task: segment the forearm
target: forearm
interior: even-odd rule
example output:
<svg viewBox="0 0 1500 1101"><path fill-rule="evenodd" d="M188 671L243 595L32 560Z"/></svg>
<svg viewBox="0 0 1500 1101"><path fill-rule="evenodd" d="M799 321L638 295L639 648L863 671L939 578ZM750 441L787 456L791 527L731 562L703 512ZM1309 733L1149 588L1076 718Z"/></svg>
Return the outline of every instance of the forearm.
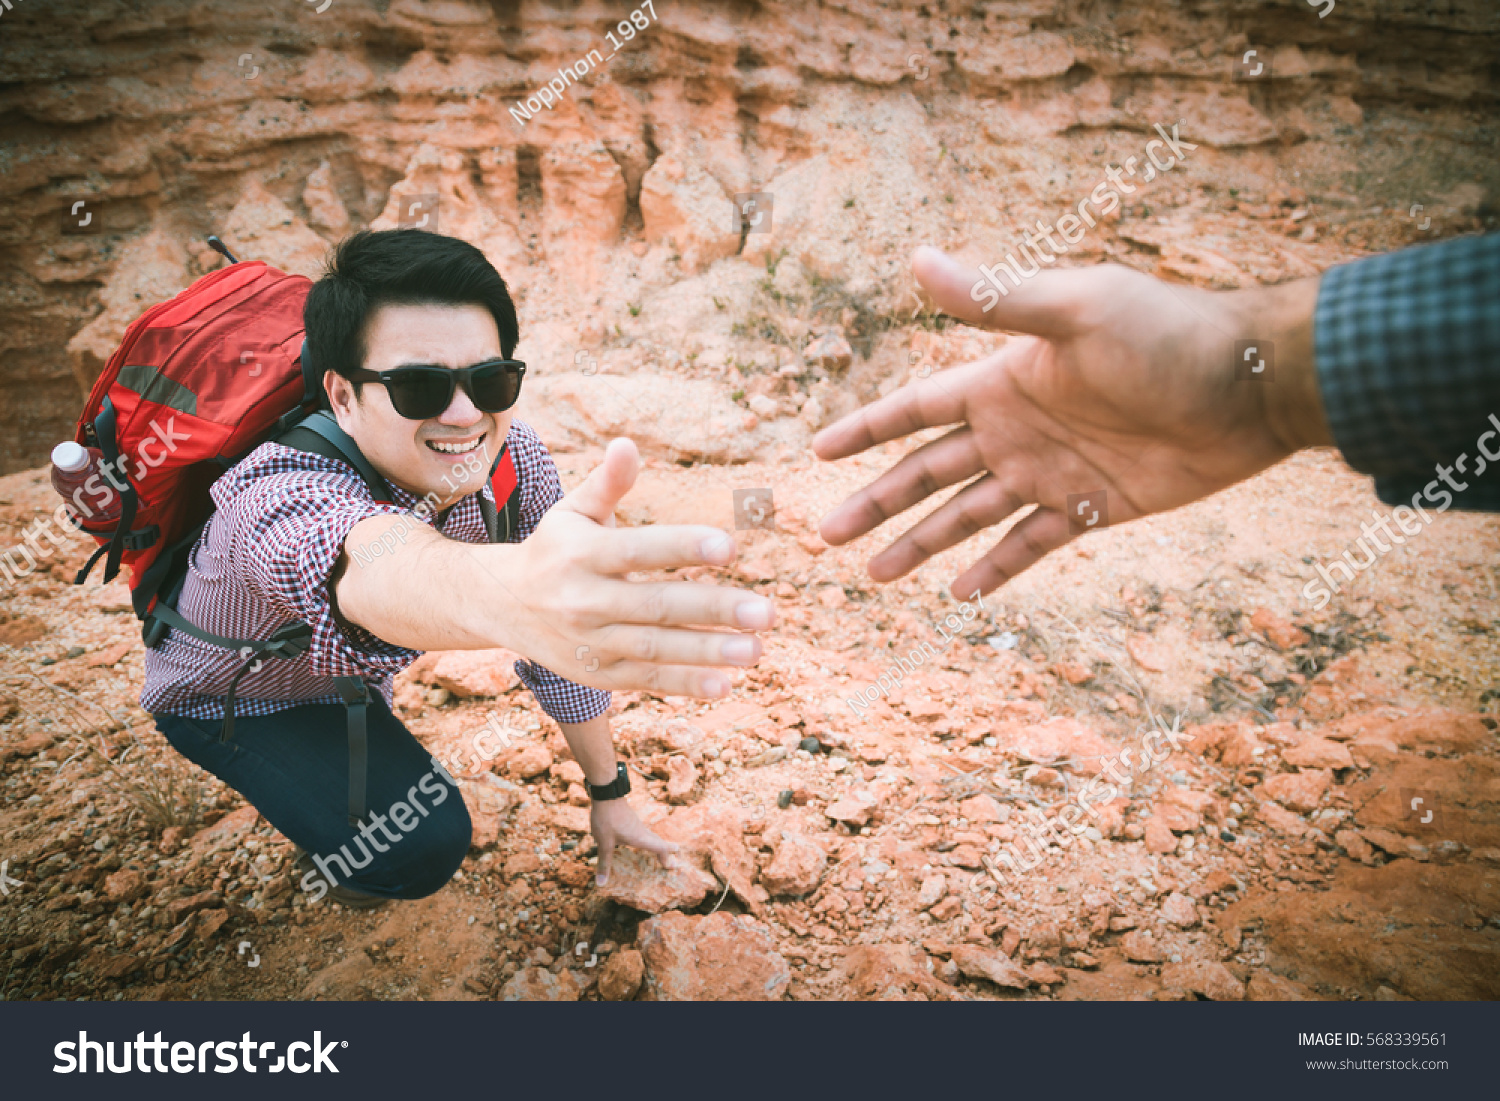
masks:
<svg viewBox="0 0 1500 1101"><path fill-rule="evenodd" d="M607 716L600 716L578 724L558 723L572 753L590 783L601 786L613 782L617 772L615 752Z"/></svg>
<svg viewBox="0 0 1500 1101"><path fill-rule="evenodd" d="M504 647L532 656L518 628L530 617L517 597L520 547L506 544L473 545L452 540L410 517L384 515L366 518L350 530L332 588L343 618L394 645L423 651Z"/></svg>

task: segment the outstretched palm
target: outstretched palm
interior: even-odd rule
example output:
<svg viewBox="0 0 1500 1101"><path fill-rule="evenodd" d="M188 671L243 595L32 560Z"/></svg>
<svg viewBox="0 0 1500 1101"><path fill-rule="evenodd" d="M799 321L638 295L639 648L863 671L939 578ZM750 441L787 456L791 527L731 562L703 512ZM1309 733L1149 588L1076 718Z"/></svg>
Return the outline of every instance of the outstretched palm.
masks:
<svg viewBox="0 0 1500 1101"><path fill-rule="evenodd" d="M1095 523L1116 523L1179 506L1263 469L1288 453L1265 425L1259 386L1235 379L1231 361L1239 319L1218 295L1165 284L1119 266L1045 273L1007 297L987 316L968 296L975 274L930 250L921 250L914 264L918 277L943 311L980 325L1038 334L1015 338L992 356L918 382L850 415L818 435L813 446L821 458L837 459L926 428L955 424L952 432L922 445L824 519L821 534L833 545L848 542L948 486L974 479L870 561L875 580L899 578L931 557L1032 504L1038 505L952 586L959 595L996 588ZM1069 517L1070 496L1082 515Z"/></svg>

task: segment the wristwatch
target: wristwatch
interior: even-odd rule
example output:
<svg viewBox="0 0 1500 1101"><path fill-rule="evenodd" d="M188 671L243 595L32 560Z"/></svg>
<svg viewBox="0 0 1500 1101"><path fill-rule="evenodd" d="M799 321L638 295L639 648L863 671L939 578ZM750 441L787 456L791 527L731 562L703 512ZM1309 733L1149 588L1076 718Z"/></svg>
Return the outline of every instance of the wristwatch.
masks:
<svg viewBox="0 0 1500 1101"><path fill-rule="evenodd" d="M622 762L617 765L616 778L611 783L604 785L592 785L585 777L584 784L586 792L593 802L607 801L621 798L630 792L631 788L626 765Z"/></svg>

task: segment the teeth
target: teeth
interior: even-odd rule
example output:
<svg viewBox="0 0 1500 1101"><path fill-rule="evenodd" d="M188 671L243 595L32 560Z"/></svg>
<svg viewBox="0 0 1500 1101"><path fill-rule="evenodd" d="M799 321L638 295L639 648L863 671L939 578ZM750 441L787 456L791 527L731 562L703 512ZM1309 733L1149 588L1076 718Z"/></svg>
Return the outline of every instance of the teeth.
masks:
<svg viewBox="0 0 1500 1101"><path fill-rule="evenodd" d="M466 454L478 448L483 441L483 436L468 444L445 444L434 441L427 441L429 447L442 453L454 455Z"/></svg>

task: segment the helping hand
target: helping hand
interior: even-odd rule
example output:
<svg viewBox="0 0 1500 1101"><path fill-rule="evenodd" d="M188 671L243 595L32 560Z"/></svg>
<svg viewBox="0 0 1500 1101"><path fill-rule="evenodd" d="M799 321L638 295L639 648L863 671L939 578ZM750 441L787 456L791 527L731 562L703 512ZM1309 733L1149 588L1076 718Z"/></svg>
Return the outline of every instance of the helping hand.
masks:
<svg viewBox="0 0 1500 1101"><path fill-rule="evenodd" d="M819 458L838 459L927 428L955 425L946 435L920 446L822 520L821 535L832 545L848 543L937 492L971 479L959 492L896 539L869 563L870 577L883 582L905 575L932 557L1033 503L1038 506L953 582L952 592L965 598L1000 586L1073 537L1066 512L1068 495L1105 491L1110 524L1178 507L1255 474L1302 446L1328 442L1312 370L1311 314L1317 288L1299 284L1261 291L1218 293L1173 285L1117 265L1040 273L983 312L970 294L980 274L927 247L914 256L914 272L942 311L982 327L1036 334L1012 339L992 356L909 385L829 426L812 441ZM1232 367L1236 340L1259 334L1277 342L1275 382L1241 381Z"/></svg>
<svg viewBox="0 0 1500 1101"><path fill-rule="evenodd" d="M612 440L601 463L576 490L557 503L522 545L525 591L518 594L529 612L535 646L528 654L561 676L592 687L716 698L729 694L729 679L705 666L749 666L758 661L763 648L755 636L703 628L767 629L774 624L774 605L754 593L693 582L633 582L623 579L628 572L730 564L736 552L734 541L720 529L698 525L660 525L623 531L613 527L613 509L633 484L640 464L633 442L625 439Z"/></svg>

